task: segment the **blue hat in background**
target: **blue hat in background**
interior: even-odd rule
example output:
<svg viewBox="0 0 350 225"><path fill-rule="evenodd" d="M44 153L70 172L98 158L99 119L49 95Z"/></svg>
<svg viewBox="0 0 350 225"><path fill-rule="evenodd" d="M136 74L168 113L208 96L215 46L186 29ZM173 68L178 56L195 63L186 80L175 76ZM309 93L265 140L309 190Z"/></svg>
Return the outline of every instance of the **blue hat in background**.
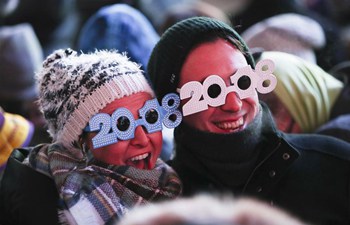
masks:
<svg viewBox="0 0 350 225"><path fill-rule="evenodd" d="M133 61L140 64L142 70L144 70L148 80L147 70L147 66L150 55L153 48L159 39L159 36L150 22L141 12L130 6L125 4L115 4L103 7L87 20L87 21L82 28L78 38L77 48L85 52L90 52L96 49L116 49L120 52L127 52L128 57Z"/></svg>

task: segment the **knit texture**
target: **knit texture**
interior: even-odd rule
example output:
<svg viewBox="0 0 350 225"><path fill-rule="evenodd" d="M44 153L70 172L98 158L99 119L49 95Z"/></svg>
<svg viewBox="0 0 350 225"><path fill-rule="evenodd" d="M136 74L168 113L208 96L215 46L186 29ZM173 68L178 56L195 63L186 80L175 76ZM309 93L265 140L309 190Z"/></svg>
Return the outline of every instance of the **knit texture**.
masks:
<svg viewBox="0 0 350 225"><path fill-rule="evenodd" d="M205 35L212 34L216 37L224 38L226 39L229 37L235 40L243 46L243 53L249 65L250 65L254 68L255 64L247 46L243 40L234 29L224 22L212 18L204 17L193 17L177 23L165 31L160 40L153 50L148 65L148 73L157 95L158 99L162 99L165 94L172 92L176 92L176 89L179 82L179 76L186 57L195 46L202 41Z"/></svg>
<svg viewBox="0 0 350 225"><path fill-rule="evenodd" d="M242 187L255 167L261 150L259 145L261 134L264 128L262 121L263 112L261 109L255 118L244 130L227 134L220 134L201 131L191 127L185 123L181 123L179 127L175 128L174 137L177 144L174 162L179 162L191 169L201 176L205 177L218 187L224 188L225 187L233 191Z"/></svg>
<svg viewBox="0 0 350 225"><path fill-rule="evenodd" d="M87 54L80 54L70 49L58 50L51 54L43 63L43 68L37 75L37 79L39 87L39 100L40 106L48 123L48 130L54 141L59 141L68 146L72 146L78 139L91 117L97 113L107 105L115 100L140 92L146 92L154 96L154 94L150 86L139 67L136 63L129 61L127 57L115 51L97 51Z"/></svg>
<svg viewBox="0 0 350 225"><path fill-rule="evenodd" d="M37 171L53 179L55 183L60 196L64 203L61 209L66 209L69 213L65 212L64 215L60 215L62 221L72 221L65 218L70 216L75 220L76 224L95 224L114 224L126 213L133 207L153 201L167 200L175 198L181 194L181 183L177 175L172 168L159 159L152 170L146 170L140 169L130 166L116 166L104 164L93 160L86 161L88 157L81 158L77 158L77 154L81 156L81 149L72 147L67 148L59 143L39 145L32 149L27 162L28 165Z"/></svg>

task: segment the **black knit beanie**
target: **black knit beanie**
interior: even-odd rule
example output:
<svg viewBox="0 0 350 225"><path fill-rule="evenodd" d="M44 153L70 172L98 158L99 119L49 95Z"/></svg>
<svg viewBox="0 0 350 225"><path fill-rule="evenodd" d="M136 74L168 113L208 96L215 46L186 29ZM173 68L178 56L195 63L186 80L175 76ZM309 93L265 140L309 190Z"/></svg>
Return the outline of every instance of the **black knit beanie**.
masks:
<svg viewBox="0 0 350 225"><path fill-rule="evenodd" d="M227 24L221 21L212 18L204 17L193 17L179 22L166 30L153 50L148 65L148 73L156 93L158 99L162 99L164 95L171 92L175 92L179 81L179 75L183 64L187 56L192 49L194 47L204 39L208 33L221 38L225 38L229 37L240 43L243 48L243 53L249 65L255 68L255 63L247 45L235 30Z"/></svg>

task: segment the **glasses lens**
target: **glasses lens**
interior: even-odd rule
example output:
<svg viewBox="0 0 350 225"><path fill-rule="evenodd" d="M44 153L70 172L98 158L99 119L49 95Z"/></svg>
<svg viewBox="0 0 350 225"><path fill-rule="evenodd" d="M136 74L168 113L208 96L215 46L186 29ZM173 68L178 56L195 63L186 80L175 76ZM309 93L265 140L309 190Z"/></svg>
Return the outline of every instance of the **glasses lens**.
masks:
<svg viewBox="0 0 350 225"><path fill-rule="evenodd" d="M156 110L152 109L151 109L147 111L145 115L145 117L146 121L150 124L153 124L157 122L158 120L158 112Z"/></svg>
<svg viewBox="0 0 350 225"><path fill-rule="evenodd" d="M168 106L170 106L170 107L174 105L175 103L174 99L169 99L168 102Z"/></svg>
<svg viewBox="0 0 350 225"><path fill-rule="evenodd" d="M117 123L117 128L121 131L125 131L129 128L130 124L130 120L125 116L122 116L118 118Z"/></svg>
<svg viewBox="0 0 350 225"><path fill-rule="evenodd" d="M208 91L208 96L212 97L210 98L215 98L219 96L221 92L221 87L217 84L214 84L210 85L207 91Z"/></svg>
<svg viewBox="0 0 350 225"><path fill-rule="evenodd" d="M170 121L175 122L177 119L177 115L175 114L171 114L169 117L169 119Z"/></svg>
<svg viewBox="0 0 350 225"><path fill-rule="evenodd" d="M239 88L242 90L245 90L249 88L251 84L251 81L249 77L245 75L239 78L237 83Z"/></svg>

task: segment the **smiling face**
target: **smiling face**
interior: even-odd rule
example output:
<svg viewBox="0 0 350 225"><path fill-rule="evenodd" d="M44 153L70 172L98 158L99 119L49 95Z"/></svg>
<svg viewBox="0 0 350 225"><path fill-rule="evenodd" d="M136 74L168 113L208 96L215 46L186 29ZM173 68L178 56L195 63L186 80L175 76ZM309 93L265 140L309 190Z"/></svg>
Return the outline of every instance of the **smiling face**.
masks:
<svg viewBox="0 0 350 225"><path fill-rule="evenodd" d="M244 56L234 45L223 39L218 39L213 42L202 43L191 51L187 57L180 72L180 80L178 88L182 87L186 83L190 81L197 81L202 82L210 75L218 75L225 81L226 86L230 86L230 76L234 75L237 70L248 65ZM184 117L184 121L191 126L202 131L217 133L229 133L239 131L243 129L254 119L257 114L259 109L259 105L257 93L250 97L241 100L236 93L232 92L226 95L226 100L224 105L217 107L210 107L206 110ZM182 106L185 102L187 101L182 101Z"/></svg>
<svg viewBox="0 0 350 225"><path fill-rule="evenodd" d="M116 143L99 148L94 149L92 145L92 138L98 133L88 133L86 141L88 148L91 149L93 156L98 160L105 163L115 165L127 165L135 167L139 169L153 169L155 165L156 161L160 154L162 146L162 132L160 131L149 134L142 126L136 126L134 138L129 140L120 140ZM138 110L143 107L145 101L152 99L150 94L144 92L140 92L130 96L115 100L100 111L100 113L106 113L110 115L118 108L123 107L128 109L133 115L136 121L139 117Z"/></svg>

